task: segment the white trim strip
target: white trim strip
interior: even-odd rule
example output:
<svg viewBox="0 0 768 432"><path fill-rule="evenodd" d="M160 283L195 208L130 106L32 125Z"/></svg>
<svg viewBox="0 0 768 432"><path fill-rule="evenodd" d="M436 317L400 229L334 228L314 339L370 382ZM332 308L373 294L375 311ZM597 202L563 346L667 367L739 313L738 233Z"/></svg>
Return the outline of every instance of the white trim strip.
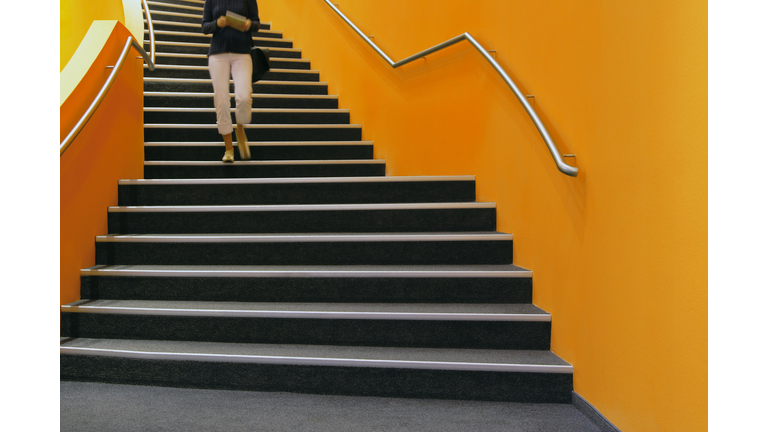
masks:
<svg viewBox="0 0 768 432"><path fill-rule="evenodd" d="M302 357L242 355L195 353L179 353L135 351L63 346L59 348L61 354L74 355L85 355L154 360L216 362L316 366L357 367L403 369L420 369L466 371L511 372L534 373L556 373L573 374L573 367L568 365L514 364L428 361L390 360Z"/></svg>
<svg viewBox="0 0 768 432"><path fill-rule="evenodd" d="M130 243L149 243L153 242L170 243L287 243L310 242L394 242L439 241L513 241L513 234L490 233L488 234L354 234L300 234L288 235L284 234L220 235L151 235L147 234L135 235L110 235L96 236L95 242Z"/></svg>
<svg viewBox="0 0 768 432"><path fill-rule="evenodd" d="M156 40L155 43L157 45L172 46L189 47L196 47L207 48L211 45L208 43L180 42L178 41L168 41ZM279 47L268 47L270 51L295 52L301 52L301 49L297 48ZM269 40L284 40L282 39L260 38L254 38L254 40L266 39ZM146 45L150 44L149 40L145 40L142 42Z"/></svg>
<svg viewBox="0 0 768 432"><path fill-rule="evenodd" d="M252 108L251 113L323 113L340 114L349 113L349 109L332 109L326 108L322 109L312 108ZM143 112L211 112L215 112L215 108L206 108L196 107L192 108L184 107L144 107ZM235 108L230 108L231 112L235 112Z"/></svg>
<svg viewBox="0 0 768 432"><path fill-rule="evenodd" d="M221 179L122 179L118 181L118 185L192 185L215 184L265 184L306 183L376 183L385 182L389 183L402 182L447 181L475 181L475 176L379 176L377 177L317 177L295 178L235 178L231 179L227 178Z"/></svg>
<svg viewBox="0 0 768 432"><path fill-rule="evenodd" d="M290 160L278 161L255 161L251 160L245 161L237 161L229 163L228 165L267 166L270 165L286 166L305 165L368 165L385 164L385 160L377 160ZM210 161L145 161L143 166L221 166L222 162Z"/></svg>
<svg viewBox="0 0 768 432"><path fill-rule="evenodd" d="M363 145L368 146L373 145L373 141L288 141L284 142L248 142L251 147L265 146L358 146ZM224 147L224 142L145 142L144 147Z"/></svg>
<svg viewBox="0 0 768 432"><path fill-rule="evenodd" d="M432 271L426 270L420 271L382 270L378 271L372 270L269 270L174 270L170 269L164 270L110 269L81 269L80 276L112 276L155 277L251 277L274 278L286 277L297 278L530 278L534 275L529 270L509 271L436 270Z"/></svg>
<svg viewBox="0 0 768 432"><path fill-rule="evenodd" d="M268 99L272 98L277 99L338 99L338 95L313 95L291 94L252 94L252 98L257 99ZM215 95L213 93L193 92L153 92L145 91L143 96L172 97L202 97L211 98ZM230 97L234 97L234 93L230 93Z"/></svg>
<svg viewBox="0 0 768 432"><path fill-rule="evenodd" d="M157 77L144 77L144 82L156 82L179 83L211 83L211 79L193 78L179 78ZM328 86L327 82L296 81L274 81L262 80L254 84L256 85L260 84L277 85L313 85ZM229 83L234 83L231 79Z"/></svg>
<svg viewBox="0 0 768 432"><path fill-rule="evenodd" d="M300 211L363 211L418 210L470 209L496 209L496 204L492 202L469 202L465 203L408 203L386 204L310 204L288 205L206 205L190 206L186 205L172 206L108 206L108 213L175 213L179 212L192 213L225 212L277 212Z"/></svg>
<svg viewBox="0 0 768 432"><path fill-rule="evenodd" d="M176 21L165 21L152 19L153 25L165 25L181 27L193 27L201 30L201 33L192 33L180 31L174 32L179 35L187 36L212 37L212 34L202 34L201 23L195 23ZM277 38L251 37L255 41L268 41L293 42L292 39ZM270 30L265 30L262 32L282 35L282 32L278 32ZM163 14L162 10L156 12L152 11L153 14L157 13L159 14ZM147 23L146 18L142 19L145 24ZM164 30L156 30L155 33L157 33ZM147 29L144 33L148 33Z"/></svg>
<svg viewBox="0 0 768 432"><path fill-rule="evenodd" d="M318 319L390 320L429 321L483 321L506 322L551 322L551 315L546 313L516 314L488 313L430 313L408 312L344 312L340 311L242 310L194 309L123 307L77 306L61 305L61 313L91 313L117 315L172 316L199 317L240 318Z"/></svg>
<svg viewBox="0 0 768 432"><path fill-rule="evenodd" d="M247 124L242 126L246 129L358 129L362 128L362 124ZM144 124L144 128L185 129L217 129L217 124L166 124L158 123L156 124Z"/></svg>
<svg viewBox="0 0 768 432"><path fill-rule="evenodd" d="M177 65L155 64L155 70L161 69L170 70L186 70L203 71L208 72L208 66L188 65ZM318 70L290 69L282 69L270 68L270 72L279 73L287 73L310 74L319 74ZM145 62L144 66L147 70L150 67Z"/></svg>
<svg viewBox="0 0 768 432"><path fill-rule="evenodd" d="M160 52L156 52L156 57L184 58L197 59L206 59L209 57L205 54L196 54L180 53ZM310 59L282 58L277 57L270 60L274 61L289 62L301 63L310 63Z"/></svg>

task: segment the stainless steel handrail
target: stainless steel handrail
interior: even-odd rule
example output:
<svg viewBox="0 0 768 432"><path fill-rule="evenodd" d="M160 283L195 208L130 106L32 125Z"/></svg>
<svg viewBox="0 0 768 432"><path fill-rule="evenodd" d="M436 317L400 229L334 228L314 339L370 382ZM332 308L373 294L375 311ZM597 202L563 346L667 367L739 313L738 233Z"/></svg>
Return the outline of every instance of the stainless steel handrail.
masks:
<svg viewBox="0 0 768 432"><path fill-rule="evenodd" d="M393 68L397 68L462 41L466 40L479 51L482 56L489 62L513 92L534 123L545 143L559 171L575 178L578 174L579 169L565 163L557 146L551 138L546 128L515 83L503 69L490 55L487 50L467 32L397 62L392 61L375 43L358 28L329 0L324 0L339 16Z"/></svg>
<svg viewBox="0 0 768 432"><path fill-rule="evenodd" d="M150 10L146 0L142 0L143 8L146 15L147 25L149 33L150 47L150 58L153 65L155 61L155 41L153 25Z"/></svg>
<svg viewBox="0 0 768 432"><path fill-rule="evenodd" d="M127 57L131 47L136 48L139 52L144 60L149 66L149 70L154 70L155 66L144 49L132 36L129 36L121 53L115 65L110 67L112 71L94 100L75 126L60 145L60 157L66 151L69 146L77 136L96 110L110 89L115 80Z"/></svg>

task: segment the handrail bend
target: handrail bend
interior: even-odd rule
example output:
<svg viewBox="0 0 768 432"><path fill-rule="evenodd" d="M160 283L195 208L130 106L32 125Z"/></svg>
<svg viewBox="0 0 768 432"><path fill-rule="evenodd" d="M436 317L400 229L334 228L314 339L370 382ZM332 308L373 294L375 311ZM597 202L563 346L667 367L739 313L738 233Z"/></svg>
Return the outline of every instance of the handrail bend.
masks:
<svg viewBox="0 0 768 432"><path fill-rule="evenodd" d="M142 0L143 7L146 14L149 31L150 43L150 55L145 51L142 45L137 42L135 38L129 36L121 53L115 65L110 67L113 69L99 93L75 126L60 145L60 157L64 153L77 136L96 110L110 89L115 80L127 57L129 51L132 46L137 49L148 66L150 71L153 71L155 67L155 42L152 21L149 8L147 4L146 0Z"/></svg>
<svg viewBox="0 0 768 432"><path fill-rule="evenodd" d="M577 177L579 169L565 163L557 146L551 138L546 128L515 83L497 62L489 54L487 50L467 32L397 62L393 61L340 11L330 0L324 0L339 16L393 68L397 68L462 41L467 40L493 67L513 92L532 120L543 139L559 171L569 176Z"/></svg>

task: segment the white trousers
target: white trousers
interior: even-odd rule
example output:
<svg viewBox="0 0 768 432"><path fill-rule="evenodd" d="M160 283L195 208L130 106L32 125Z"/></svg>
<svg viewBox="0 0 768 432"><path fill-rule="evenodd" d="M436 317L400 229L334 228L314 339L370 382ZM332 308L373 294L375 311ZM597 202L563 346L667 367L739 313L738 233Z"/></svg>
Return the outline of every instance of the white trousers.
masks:
<svg viewBox="0 0 768 432"><path fill-rule="evenodd" d="M208 66L214 89L214 104L217 116L217 126L220 134L225 135L232 133L231 103L229 87L230 73L234 82L236 107L235 112L235 117L238 124L246 124L251 122L252 94L252 60L250 54L222 53L209 56L208 61Z"/></svg>

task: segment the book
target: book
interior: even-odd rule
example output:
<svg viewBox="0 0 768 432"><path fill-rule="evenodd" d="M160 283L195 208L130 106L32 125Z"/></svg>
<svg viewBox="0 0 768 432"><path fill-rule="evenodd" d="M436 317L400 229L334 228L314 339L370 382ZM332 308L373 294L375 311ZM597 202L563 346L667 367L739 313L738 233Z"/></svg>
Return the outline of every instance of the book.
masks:
<svg viewBox="0 0 768 432"><path fill-rule="evenodd" d="M245 31L244 26L245 28L246 17L228 10L225 17L229 26L241 31Z"/></svg>

